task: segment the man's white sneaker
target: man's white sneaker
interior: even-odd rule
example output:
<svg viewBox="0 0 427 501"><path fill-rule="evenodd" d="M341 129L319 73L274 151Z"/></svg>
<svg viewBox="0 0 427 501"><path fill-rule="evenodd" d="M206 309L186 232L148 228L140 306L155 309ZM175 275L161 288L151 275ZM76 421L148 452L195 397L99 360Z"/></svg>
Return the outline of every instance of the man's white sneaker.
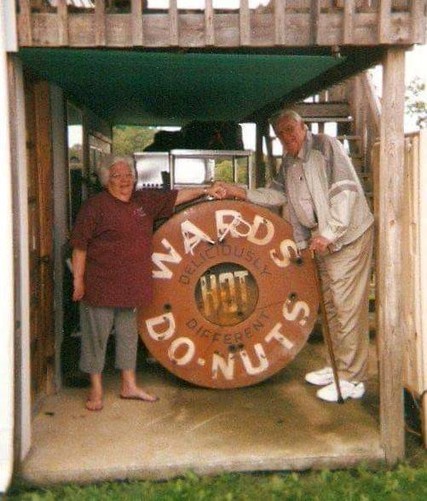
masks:
<svg viewBox="0 0 427 501"><path fill-rule="evenodd" d="M333 372L332 368L327 366L317 371L310 372L305 375L305 379L308 383L319 386L324 386L329 384L334 381Z"/></svg>
<svg viewBox="0 0 427 501"><path fill-rule="evenodd" d="M340 389L343 400L350 398L357 399L361 398L365 392L365 387L363 382L359 383L343 380L339 380ZM335 383L332 383L327 386L318 390L316 394L319 399L330 402L338 402L338 396L337 389Z"/></svg>

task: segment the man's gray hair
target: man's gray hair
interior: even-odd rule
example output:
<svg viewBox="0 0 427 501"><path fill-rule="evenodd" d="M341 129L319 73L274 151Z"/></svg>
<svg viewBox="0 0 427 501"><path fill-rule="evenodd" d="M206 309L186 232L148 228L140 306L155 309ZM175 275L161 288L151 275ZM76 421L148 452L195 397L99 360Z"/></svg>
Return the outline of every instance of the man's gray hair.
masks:
<svg viewBox="0 0 427 501"><path fill-rule="evenodd" d="M109 181L111 168L118 163L126 163L129 167L131 174L132 174L134 181L136 177L134 164L134 160L132 156L116 156L111 154L104 157L98 170L98 174L99 180L102 186L106 187Z"/></svg>
<svg viewBox="0 0 427 501"><path fill-rule="evenodd" d="M277 123L286 118L293 120L298 123L304 123L303 119L295 110L291 109L283 109L276 113L270 118L270 123L275 130Z"/></svg>

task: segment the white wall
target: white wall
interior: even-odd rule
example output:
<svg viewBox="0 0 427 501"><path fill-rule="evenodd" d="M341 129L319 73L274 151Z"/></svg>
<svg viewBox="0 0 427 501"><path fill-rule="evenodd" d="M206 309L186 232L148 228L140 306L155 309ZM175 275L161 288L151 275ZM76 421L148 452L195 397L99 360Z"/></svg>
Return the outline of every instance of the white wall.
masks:
<svg viewBox="0 0 427 501"><path fill-rule="evenodd" d="M0 232L2 243L0 250L0 388L0 492L5 492L11 480L13 463L14 398L14 303L13 270L12 202L11 175L12 165L10 151L8 75L8 57L6 51L6 32L4 11L0 8L0 154L0 173L2 182L0 184Z"/></svg>

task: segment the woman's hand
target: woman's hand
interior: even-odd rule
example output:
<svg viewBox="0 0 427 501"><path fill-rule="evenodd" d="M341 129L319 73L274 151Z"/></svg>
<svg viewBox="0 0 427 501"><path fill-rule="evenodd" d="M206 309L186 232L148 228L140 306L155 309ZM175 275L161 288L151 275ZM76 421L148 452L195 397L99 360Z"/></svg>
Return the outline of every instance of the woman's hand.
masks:
<svg viewBox="0 0 427 501"><path fill-rule="evenodd" d="M73 295L72 297L73 301L79 301L84 297L85 291L85 287L83 278L79 277L77 277L73 279Z"/></svg>
<svg viewBox="0 0 427 501"><path fill-rule="evenodd" d="M205 194L216 199L222 199L226 198L226 190L222 185L218 183L214 183L204 191L207 193Z"/></svg>
<svg viewBox="0 0 427 501"><path fill-rule="evenodd" d="M246 190L243 188L234 184L221 181L215 181L212 187L217 187L223 190L223 198L232 199L237 198L235 199L246 200Z"/></svg>

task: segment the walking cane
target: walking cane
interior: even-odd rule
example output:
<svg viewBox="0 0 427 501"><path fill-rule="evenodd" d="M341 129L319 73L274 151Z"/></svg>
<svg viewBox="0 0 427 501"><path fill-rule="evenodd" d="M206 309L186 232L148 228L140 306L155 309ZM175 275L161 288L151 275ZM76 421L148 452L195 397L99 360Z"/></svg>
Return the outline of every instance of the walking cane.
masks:
<svg viewBox="0 0 427 501"><path fill-rule="evenodd" d="M320 308L322 321L322 332L325 343L326 343L332 368L334 381L336 386L338 399L338 403L343 404L344 400L342 397L341 391L339 383L336 361L333 349L332 341L329 328L326 311L323 296L321 277L318 268L317 262L315 258L314 251L312 251L312 257L314 262L314 266L319 299Z"/></svg>

